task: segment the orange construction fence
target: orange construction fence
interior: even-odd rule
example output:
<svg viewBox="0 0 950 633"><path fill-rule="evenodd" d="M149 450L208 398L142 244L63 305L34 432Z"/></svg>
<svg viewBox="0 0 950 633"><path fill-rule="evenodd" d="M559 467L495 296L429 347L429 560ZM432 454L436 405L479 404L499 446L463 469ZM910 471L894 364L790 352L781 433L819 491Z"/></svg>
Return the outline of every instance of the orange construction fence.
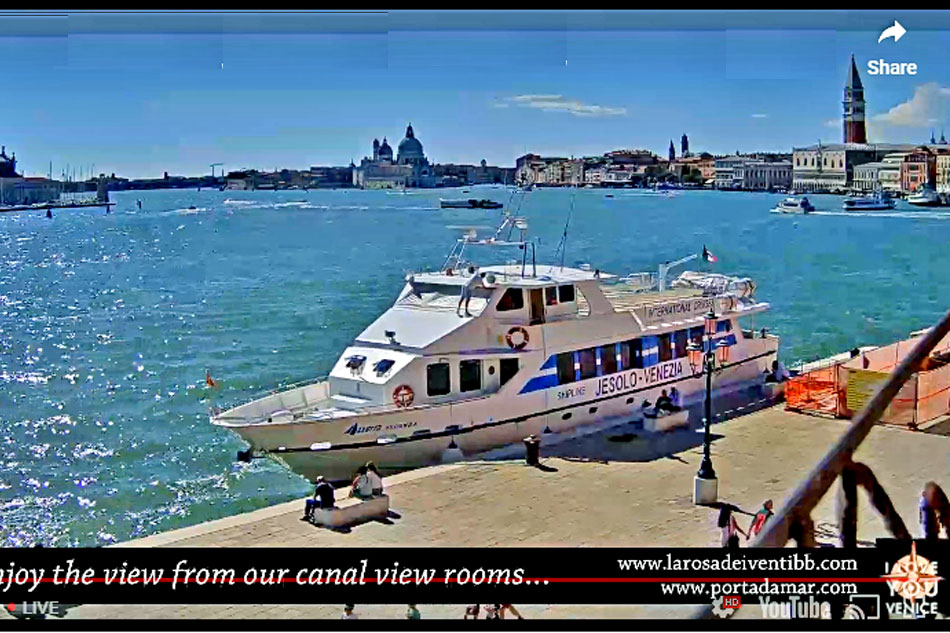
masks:
<svg viewBox="0 0 950 633"><path fill-rule="evenodd" d="M792 410L821 413L850 418L866 404L899 361L903 359L916 342L912 339L862 353L860 357L812 370L790 379L785 387L786 407ZM882 415L881 423L912 427L950 413L950 364L946 364L946 359L932 358L905 383ZM950 351L950 337L947 337L941 351Z"/></svg>

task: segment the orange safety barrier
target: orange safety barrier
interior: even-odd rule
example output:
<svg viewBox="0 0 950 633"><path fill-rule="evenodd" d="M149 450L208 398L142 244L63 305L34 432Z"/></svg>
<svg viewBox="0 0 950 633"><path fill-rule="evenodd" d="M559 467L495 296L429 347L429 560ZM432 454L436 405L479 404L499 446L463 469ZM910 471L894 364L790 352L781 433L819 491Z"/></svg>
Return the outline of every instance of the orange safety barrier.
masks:
<svg viewBox="0 0 950 633"><path fill-rule="evenodd" d="M815 370L790 379L786 384L785 392L786 408L804 411L817 411L836 415L838 407L838 393L837 366L832 366Z"/></svg>

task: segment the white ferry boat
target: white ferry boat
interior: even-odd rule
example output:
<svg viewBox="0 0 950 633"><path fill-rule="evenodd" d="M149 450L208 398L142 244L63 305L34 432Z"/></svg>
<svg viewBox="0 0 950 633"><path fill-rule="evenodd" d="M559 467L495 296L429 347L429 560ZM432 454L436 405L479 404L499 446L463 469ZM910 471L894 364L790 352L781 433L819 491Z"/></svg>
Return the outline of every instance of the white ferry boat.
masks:
<svg viewBox="0 0 950 633"><path fill-rule="evenodd" d="M778 205L769 212L780 214L807 214L815 211L814 207L809 201L807 197L788 197L777 204Z"/></svg>
<svg viewBox="0 0 950 633"><path fill-rule="evenodd" d="M226 411L212 411L211 422L239 434L251 446L240 458L272 456L310 480L321 474L331 480L349 480L358 466L372 460L382 471L393 472L479 454L491 449L521 442L526 436L566 432L582 425L629 422L647 400L655 403L662 390L679 389L685 407L702 399L704 380L690 366L686 345L703 337L705 314L712 310L718 317L714 344L729 345L729 362L715 378L716 389L726 391L757 383L776 356L779 338L740 330L739 319L765 311L770 304L755 300L752 280L686 272L667 285L668 264L658 274L640 273L622 280L597 270L533 264L533 244L524 239L525 221L507 216L504 224L521 229L521 241L503 241L500 228L491 239L479 239L471 233L460 239L440 271L411 274L393 306L361 332L334 364L328 378L272 394ZM478 268L473 276L462 254L470 244L521 246L522 262ZM461 291L472 286L468 315L458 312Z"/></svg>
<svg viewBox="0 0 950 633"><path fill-rule="evenodd" d="M890 210L895 208L895 202L883 192L879 192L868 196L852 197L845 199L842 206L845 211L862 211L885 210Z"/></svg>
<svg viewBox="0 0 950 633"><path fill-rule="evenodd" d="M938 206L940 203L940 196L932 189L926 187L907 197L907 202L919 206Z"/></svg>

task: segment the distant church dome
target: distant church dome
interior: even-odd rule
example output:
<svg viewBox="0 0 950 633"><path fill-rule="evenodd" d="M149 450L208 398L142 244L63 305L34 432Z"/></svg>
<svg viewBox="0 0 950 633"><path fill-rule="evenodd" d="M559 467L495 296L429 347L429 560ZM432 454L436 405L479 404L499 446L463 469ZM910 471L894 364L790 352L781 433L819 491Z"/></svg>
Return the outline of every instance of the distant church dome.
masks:
<svg viewBox="0 0 950 633"><path fill-rule="evenodd" d="M403 163L419 161L424 159L423 147L420 141L415 138L411 124L408 125L405 138L398 144L398 162Z"/></svg>
<svg viewBox="0 0 950 633"><path fill-rule="evenodd" d="M382 144L379 148L378 153L380 160L387 160L392 161L393 151L391 147L388 143L385 136Z"/></svg>

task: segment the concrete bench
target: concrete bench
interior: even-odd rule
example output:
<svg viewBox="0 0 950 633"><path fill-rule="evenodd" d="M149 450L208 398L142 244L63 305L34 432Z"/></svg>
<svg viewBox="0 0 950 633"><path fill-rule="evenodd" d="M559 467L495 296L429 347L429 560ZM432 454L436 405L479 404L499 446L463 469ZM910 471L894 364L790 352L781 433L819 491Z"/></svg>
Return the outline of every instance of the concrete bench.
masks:
<svg viewBox="0 0 950 633"><path fill-rule="evenodd" d="M649 416L644 416L643 421L643 426L644 430L652 432L663 432L671 430L678 427L684 427L688 426L689 411L684 409L670 414L653 417Z"/></svg>
<svg viewBox="0 0 950 633"><path fill-rule="evenodd" d="M334 528L338 528L379 518L387 518L390 508L388 495L383 494L369 499L347 498L337 503L336 507L327 509L317 508L313 510L312 522L317 525Z"/></svg>

